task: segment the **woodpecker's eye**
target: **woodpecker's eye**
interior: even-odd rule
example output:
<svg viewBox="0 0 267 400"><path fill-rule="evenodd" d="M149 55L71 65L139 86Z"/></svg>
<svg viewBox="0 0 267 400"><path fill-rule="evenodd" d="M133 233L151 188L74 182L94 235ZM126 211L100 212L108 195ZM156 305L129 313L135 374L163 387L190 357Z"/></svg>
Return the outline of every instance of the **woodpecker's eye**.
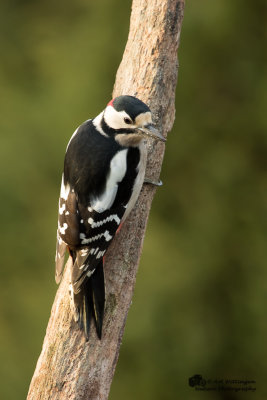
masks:
<svg viewBox="0 0 267 400"><path fill-rule="evenodd" d="M132 122L129 118L125 117L124 120L125 123L127 124L131 124Z"/></svg>

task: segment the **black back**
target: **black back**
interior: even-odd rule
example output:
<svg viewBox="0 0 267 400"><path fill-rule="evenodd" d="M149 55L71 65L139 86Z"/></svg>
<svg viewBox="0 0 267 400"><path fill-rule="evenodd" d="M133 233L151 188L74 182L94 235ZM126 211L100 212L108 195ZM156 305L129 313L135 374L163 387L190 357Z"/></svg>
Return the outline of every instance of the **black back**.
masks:
<svg viewBox="0 0 267 400"><path fill-rule="evenodd" d="M83 123L78 129L77 133L71 141L65 156L64 169L64 181L69 183L79 197L79 201L86 204L89 202L88 193L91 196L98 196L103 192L111 159L122 148L115 140L111 140L98 132L94 126L91 120L90 120Z"/></svg>

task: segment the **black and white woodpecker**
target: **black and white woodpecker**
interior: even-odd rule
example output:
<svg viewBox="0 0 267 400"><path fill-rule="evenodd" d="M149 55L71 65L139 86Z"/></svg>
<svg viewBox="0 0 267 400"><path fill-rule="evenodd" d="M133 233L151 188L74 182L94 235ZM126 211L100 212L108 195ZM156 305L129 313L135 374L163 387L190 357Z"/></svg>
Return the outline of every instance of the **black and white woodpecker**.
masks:
<svg viewBox="0 0 267 400"><path fill-rule="evenodd" d="M65 251L68 249L72 262L70 290L75 319L84 331L88 340L90 321L94 319L98 337L101 338L105 299L105 289L103 265L105 254L112 240L135 204L145 178L146 156L146 147L143 139L149 137L157 141L165 141L164 137L153 127L151 112L148 106L140 100L132 96L119 96L109 102L105 110L92 120L87 120L76 129L69 142L66 150L59 202L59 211L57 237L56 262L56 283L60 282L63 272Z"/></svg>

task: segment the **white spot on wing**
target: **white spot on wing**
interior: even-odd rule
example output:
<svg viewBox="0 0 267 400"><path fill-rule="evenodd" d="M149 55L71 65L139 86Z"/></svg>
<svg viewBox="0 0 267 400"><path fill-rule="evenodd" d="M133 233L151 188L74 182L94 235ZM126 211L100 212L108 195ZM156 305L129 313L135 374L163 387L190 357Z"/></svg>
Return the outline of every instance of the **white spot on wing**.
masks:
<svg viewBox="0 0 267 400"><path fill-rule="evenodd" d="M62 215L66 207L65 203L61 206L63 207L59 207L59 214Z"/></svg>
<svg viewBox="0 0 267 400"><path fill-rule="evenodd" d="M58 243L60 246L63 242L63 241L58 232L57 230L57 237Z"/></svg>
<svg viewBox="0 0 267 400"><path fill-rule="evenodd" d="M95 269L92 270L87 272L89 273L85 274L89 277L94 273Z"/></svg>
<svg viewBox="0 0 267 400"><path fill-rule="evenodd" d="M69 196L70 188L69 184L64 185L64 173L62 176L61 190L60 193L60 197L64 199L65 200L67 200L68 194Z"/></svg>
<svg viewBox="0 0 267 400"><path fill-rule="evenodd" d="M63 227L60 227L59 225L59 230L62 235L65 235L65 232L68 227L67 223L65 223L64 222Z"/></svg>
<svg viewBox="0 0 267 400"><path fill-rule="evenodd" d="M104 256L104 255L106 251L107 250L102 250L104 251L100 251L97 255L96 258L98 259Z"/></svg>
<svg viewBox="0 0 267 400"><path fill-rule="evenodd" d="M109 231L105 231L104 236L105 236L105 240L108 241L109 241L113 238L112 237L109 233Z"/></svg>
<svg viewBox="0 0 267 400"><path fill-rule="evenodd" d="M104 236L106 241L110 241L112 238L112 236L110 235L108 230L107 230L103 233L102 233L90 238L85 238L85 235L83 234L80 234L80 238L82 239L82 244L87 244L97 240ZM90 250L90 254L92 254L91 252ZM83 237L81 236L83 235Z"/></svg>
<svg viewBox="0 0 267 400"><path fill-rule="evenodd" d="M113 219L119 226L120 222L120 218L115 214L108 216L107 218L101 221L93 222L95 221L91 218L88 219L88 223L90 224L92 228L96 228L99 227L108 222L111 222Z"/></svg>
<svg viewBox="0 0 267 400"><path fill-rule="evenodd" d="M80 253L82 257L83 256L86 256L88 254L89 250L90 249L82 249Z"/></svg>

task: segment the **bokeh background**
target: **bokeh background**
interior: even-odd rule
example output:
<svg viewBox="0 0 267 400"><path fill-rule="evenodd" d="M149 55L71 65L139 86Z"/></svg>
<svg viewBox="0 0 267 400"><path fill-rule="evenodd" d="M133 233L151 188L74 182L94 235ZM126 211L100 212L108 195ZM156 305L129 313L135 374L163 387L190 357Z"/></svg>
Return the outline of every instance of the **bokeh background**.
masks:
<svg viewBox="0 0 267 400"><path fill-rule="evenodd" d="M169 135L161 178L165 185L157 191L151 212L132 306L130 310L118 364L110 395L110 400L129 399L161 400L210 398L215 399L267 399L267 345L267 281L266 258L267 224L266 188L267 172L266 164L267 144L266 1L187 0L179 53L180 64L177 91L177 109L175 126ZM45 0L2 0L0 4L0 85L1 89L0 104L1 263L0 314L0 399L16 400L25 398L40 350L56 289L54 281L54 256L58 198L65 147L74 129L84 120L99 113L111 97L115 75L127 39L131 0ZM248 379L256 381L256 393L201 393L188 386L188 378L197 373L208 379Z"/></svg>

